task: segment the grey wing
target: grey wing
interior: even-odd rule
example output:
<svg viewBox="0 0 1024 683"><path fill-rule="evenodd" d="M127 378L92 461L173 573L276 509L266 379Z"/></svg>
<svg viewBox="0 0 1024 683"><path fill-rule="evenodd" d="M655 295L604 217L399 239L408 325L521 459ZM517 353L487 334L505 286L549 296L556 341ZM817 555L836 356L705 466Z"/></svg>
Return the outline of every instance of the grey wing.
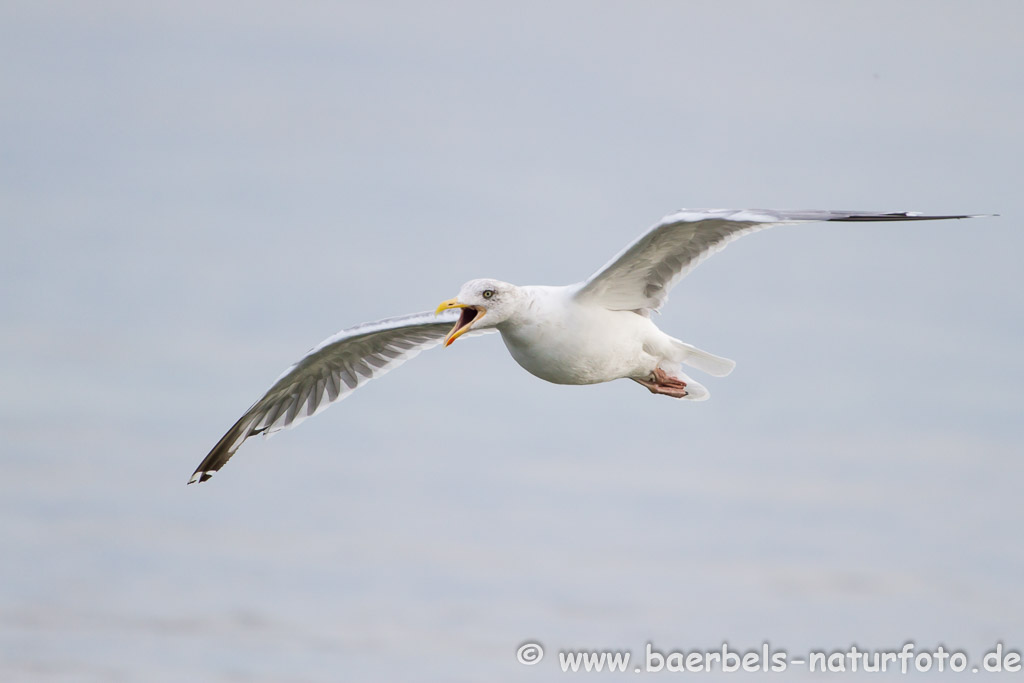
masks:
<svg viewBox="0 0 1024 683"><path fill-rule="evenodd" d="M965 215L924 215L912 213L882 213L855 211L789 211L717 209L683 209L667 216L626 248L579 286L575 297L593 301L613 310L657 310L666 302L671 288L705 259L724 248L728 243L746 234L776 225L820 221L843 221L847 222L928 220L972 217Z"/></svg>
<svg viewBox="0 0 1024 683"><path fill-rule="evenodd" d="M360 325L344 330L320 343L284 372L264 395L250 407L214 447L194 472L189 483L206 481L228 461L246 439L257 434L267 435L296 425L327 408L330 404L345 398L358 388L371 380L381 376L427 349L439 344L451 328L458 314L450 311L437 316L433 313L425 312ZM494 330L473 330L465 336L485 333Z"/></svg>

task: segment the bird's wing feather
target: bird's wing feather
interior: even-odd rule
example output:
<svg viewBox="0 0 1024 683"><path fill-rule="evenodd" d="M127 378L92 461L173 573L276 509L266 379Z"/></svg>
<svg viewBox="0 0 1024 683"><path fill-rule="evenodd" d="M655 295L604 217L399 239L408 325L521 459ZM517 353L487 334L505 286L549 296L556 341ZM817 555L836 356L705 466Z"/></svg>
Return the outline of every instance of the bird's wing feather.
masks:
<svg viewBox="0 0 1024 683"><path fill-rule="evenodd" d="M257 434L267 435L296 425L327 408L330 404L345 398L358 388L441 342L453 325L459 313L452 311L438 315L428 312L386 319L349 328L323 341L285 371L262 397L254 403L220 440L197 468L189 483L206 481L228 461L246 439ZM469 331L465 336L496 331L491 329Z"/></svg>
<svg viewBox="0 0 1024 683"><path fill-rule="evenodd" d="M730 242L746 234L779 224L824 221L896 221L968 218L964 215L923 215L912 213L881 213L850 211L782 211L760 210L694 209L678 211L665 217L580 285L575 295L578 299L592 301L612 310L657 310L666 302L671 288L705 259L724 248Z"/></svg>

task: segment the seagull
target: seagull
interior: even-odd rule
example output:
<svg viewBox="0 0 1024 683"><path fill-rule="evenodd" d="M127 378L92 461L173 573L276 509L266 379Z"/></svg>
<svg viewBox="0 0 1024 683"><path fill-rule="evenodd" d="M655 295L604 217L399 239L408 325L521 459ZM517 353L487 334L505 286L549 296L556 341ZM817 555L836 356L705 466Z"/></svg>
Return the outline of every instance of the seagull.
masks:
<svg viewBox="0 0 1024 683"><path fill-rule="evenodd" d="M260 434L265 436L295 426L424 351L443 343L445 348L460 338L499 331L510 354L526 371L555 384L584 385L629 378L655 394L694 401L707 400L710 392L683 372L682 364L716 377L725 376L735 368L734 361L701 350L661 331L650 317L664 305L673 286L707 258L741 236L776 225L812 222L859 222L957 219L979 217L967 215L923 215L915 212L881 213L856 211L683 209L666 216L584 281L566 286L518 286L493 279L473 279L462 286L457 296L442 302L435 311L389 318L348 328L321 342L287 369L223 436L197 468L188 483L205 482L227 462L247 438Z"/></svg>

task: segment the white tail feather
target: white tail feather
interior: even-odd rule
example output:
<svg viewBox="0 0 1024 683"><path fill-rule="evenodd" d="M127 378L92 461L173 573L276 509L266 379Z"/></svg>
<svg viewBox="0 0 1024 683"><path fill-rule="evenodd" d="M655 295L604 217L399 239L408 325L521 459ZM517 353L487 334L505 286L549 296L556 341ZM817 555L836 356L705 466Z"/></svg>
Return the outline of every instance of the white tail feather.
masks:
<svg viewBox="0 0 1024 683"><path fill-rule="evenodd" d="M736 363L729 359L711 354L678 340L673 340L676 348L681 352L678 361L716 377L722 377L730 374L735 367Z"/></svg>
<svg viewBox="0 0 1024 683"><path fill-rule="evenodd" d="M684 398L685 400L700 401L706 401L710 396L710 392L702 385L681 372L674 373L677 378L685 382L687 394Z"/></svg>

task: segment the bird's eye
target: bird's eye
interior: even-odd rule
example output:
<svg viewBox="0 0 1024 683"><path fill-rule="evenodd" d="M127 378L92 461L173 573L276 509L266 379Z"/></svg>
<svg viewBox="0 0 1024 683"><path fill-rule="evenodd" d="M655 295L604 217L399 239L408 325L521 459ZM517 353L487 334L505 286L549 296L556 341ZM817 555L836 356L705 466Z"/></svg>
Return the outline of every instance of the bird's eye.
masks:
<svg viewBox="0 0 1024 683"><path fill-rule="evenodd" d="M491 289L487 289L482 292L482 294L483 298L488 299L492 298L495 293L495 291Z"/></svg>

